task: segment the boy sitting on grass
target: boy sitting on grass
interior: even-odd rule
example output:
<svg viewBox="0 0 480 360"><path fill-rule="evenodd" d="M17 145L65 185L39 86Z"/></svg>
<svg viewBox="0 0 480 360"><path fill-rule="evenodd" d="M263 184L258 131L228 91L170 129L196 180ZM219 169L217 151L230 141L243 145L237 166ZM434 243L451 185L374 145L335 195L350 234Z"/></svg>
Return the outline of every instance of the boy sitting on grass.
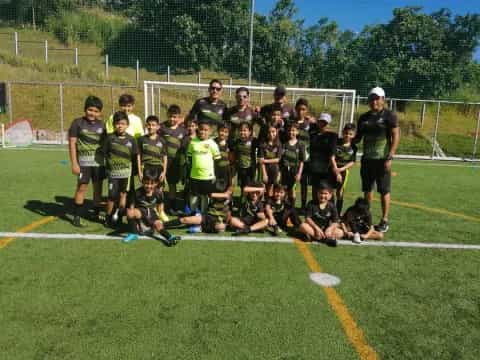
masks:
<svg viewBox="0 0 480 360"><path fill-rule="evenodd" d="M240 217L232 217L230 223L231 226L236 229L234 235L246 234L264 229L269 225L264 210L264 205L262 199L262 197L265 191L263 184L255 184L255 183L244 187L242 192L246 195L246 200L242 205L240 211Z"/></svg>
<svg viewBox="0 0 480 360"><path fill-rule="evenodd" d="M289 231L288 226L289 221L293 228L298 228L301 222L295 209L289 202L285 201L286 195L286 187L280 184L275 184L273 187L273 196L266 200L265 211L269 226L268 230L272 232L272 234L276 236L283 231Z"/></svg>
<svg viewBox="0 0 480 360"><path fill-rule="evenodd" d="M337 239L343 238L343 232L339 223L339 217L335 205L331 202L333 190L329 184L325 182L321 182L315 194L316 198L308 203L307 207L305 220L300 226L299 231L305 235L306 235L307 239L322 242L329 246L337 247Z"/></svg>
<svg viewBox="0 0 480 360"><path fill-rule="evenodd" d="M104 125L100 118L103 106L102 101L98 98L94 96L89 96L85 102L84 109L85 113L83 117L74 120L68 132L69 140L69 151L72 173L78 176L77 185L74 198L74 212L72 222L73 226L82 227L81 218L84 205L85 194L88 188L88 185L91 179L94 191L93 198L95 215L98 217L101 209L102 191L102 183L105 176L104 159L102 148L106 133Z"/></svg>
<svg viewBox="0 0 480 360"><path fill-rule="evenodd" d="M168 246L176 245L181 237L170 234L165 228L159 216L163 206L163 195L158 187L158 177L156 171L146 168L142 177L143 186L136 191L135 196L135 205L131 205L127 211L127 216L130 233L124 238L124 242L128 242L138 239L137 234L148 234L157 239L162 241Z"/></svg>
<svg viewBox="0 0 480 360"><path fill-rule="evenodd" d="M349 207L343 215L341 225L345 234L348 239L352 239L354 243L360 243L364 240L383 240L383 233L375 230L374 226L372 224L372 217L370 211L370 205L367 199L361 198L357 198L353 206Z"/></svg>

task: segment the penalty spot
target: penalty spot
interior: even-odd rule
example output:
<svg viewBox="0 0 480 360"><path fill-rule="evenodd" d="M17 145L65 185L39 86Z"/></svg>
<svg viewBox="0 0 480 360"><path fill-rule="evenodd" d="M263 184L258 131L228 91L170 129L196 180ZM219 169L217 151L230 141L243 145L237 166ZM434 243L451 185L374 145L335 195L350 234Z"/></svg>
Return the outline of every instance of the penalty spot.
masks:
<svg viewBox="0 0 480 360"><path fill-rule="evenodd" d="M339 278L333 275L327 273L313 272L315 273L310 273L309 278L315 283L324 287L332 287L336 286L341 283L340 278Z"/></svg>

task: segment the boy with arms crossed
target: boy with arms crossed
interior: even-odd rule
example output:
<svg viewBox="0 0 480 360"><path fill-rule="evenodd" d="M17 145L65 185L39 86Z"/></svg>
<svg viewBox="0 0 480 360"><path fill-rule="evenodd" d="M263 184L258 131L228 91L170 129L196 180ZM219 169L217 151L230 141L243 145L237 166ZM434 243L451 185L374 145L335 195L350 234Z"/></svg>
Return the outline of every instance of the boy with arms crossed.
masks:
<svg viewBox="0 0 480 360"><path fill-rule="evenodd" d="M84 107L85 115L82 117L74 120L70 127L68 134L69 138L69 151L72 173L78 175L78 179L74 199L74 213L72 221L73 226L82 227L81 217L84 204L84 200L88 185L91 179L94 191L93 198L95 215L98 217L101 207L102 193L102 182L104 178L104 155L102 149L106 133L103 123L100 118L103 105L101 100L94 96L90 96L86 99Z"/></svg>

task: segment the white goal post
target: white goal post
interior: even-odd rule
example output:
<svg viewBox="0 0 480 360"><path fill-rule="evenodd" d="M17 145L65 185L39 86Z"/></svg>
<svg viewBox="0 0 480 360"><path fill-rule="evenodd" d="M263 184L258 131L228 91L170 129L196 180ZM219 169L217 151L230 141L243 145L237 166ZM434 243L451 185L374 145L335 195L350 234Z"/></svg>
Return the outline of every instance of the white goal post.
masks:
<svg viewBox="0 0 480 360"><path fill-rule="evenodd" d="M332 89L310 88L287 87L287 97L290 104L294 107L296 101L300 98L306 98L310 104L311 113L317 117L321 111L329 112L333 118L332 127L338 126L338 130L340 133L345 123L353 122L356 103L356 91L351 89ZM165 120L166 109L170 104L177 104L181 106L183 112L186 113L190 110L195 100L208 95L208 84L158 81L144 81L145 117L149 115L156 115L160 117L161 121ZM231 83L223 85L223 95L222 99L230 106L235 105L235 90L243 85L249 89L252 106L259 105L261 106L272 102L274 86L249 86L242 84L233 84Z"/></svg>

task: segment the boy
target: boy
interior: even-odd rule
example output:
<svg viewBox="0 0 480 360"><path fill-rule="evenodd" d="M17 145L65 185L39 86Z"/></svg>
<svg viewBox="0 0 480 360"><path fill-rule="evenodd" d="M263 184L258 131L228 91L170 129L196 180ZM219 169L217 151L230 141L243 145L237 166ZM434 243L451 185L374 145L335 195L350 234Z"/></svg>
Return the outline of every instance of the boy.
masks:
<svg viewBox="0 0 480 360"><path fill-rule="evenodd" d="M131 233L124 238L124 242L128 242L138 239L137 233L144 234L143 228L149 228L153 237L158 238L164 242L168 246L176 245L180 237L173 235L166 231L162 222L159 217L160 210L163 204L163 196L158 187L158 176L156 171L151 168L146 168L144 172L142 182L144 186L137 190L135 196L136 204L129 207L127 211L127 217ZM154 232L161 234L157 237Z"/></svg>
<svg viewBox="0 0 480 360"><path fill-rule="evenodd" d="M120 110L125 112L128 116L129 121L129 125L127 128L126 133L138 139L140 136L144 135L143 122L138 116L133 113L133 111L135 104L135 99L132 95L128 94L122 94L119 98L118 102L119 104ZM107 134L112 134L115 130L113 122L113 115L111 115L107 121L106 126Z"/></svg>
<svg viewBox="0 0 480 360"><path fill-rule="evenodd" d="M263 230L268 226L268 220L266 219L262 197L265 190L264 186L259 184L253 184L244 187L243 191L248 199L243 204L240 213L240 217L232 217L230 221L231 226L236 229L234 235L247 234L251 232Z"/></svg>
<svg viewBox="0 0 480 360"><path fill-rule="evenodd" d="M161 187L165 178L168 163L166 146L165 144L158 134L159 126L159 118L153 115L147 116L146 123L147 135L141 136L138 140L138 145L140 156L141 164L139 164L139 177L142 182L142 174L147 170L157 174L157 178Z"/></svg>
<svg viewBox="0 0 480 360"><path fill-rule="evenodd" d="M272 229L272 233L276 236L283 230L288 232L287 226L288 220L296 228L301 224L300 220L294 207L289 203L285 201L286 193L286 188L282 185L276 183L273 187L273 196L266 201L265 210L269 225Z"/></svg>
<svg viewBox="0 0 480 360"><path fill-rule="evenodd" d="M260 128L259 134L258 135L258 139L260 143L267 141L268 137L268 128L273 125L277 130L278 134L278 138L282 143L286 141L285 126L285 122L282 116L282 110L279 105L273 104L271 108L271 113L269 114L269 118L267 118Z"/></svg>
<svg viewBox="0 0 480 360"><path fill-rule="evenodd" d="M334 158L332 162L332 167L337 181L336 192L336 204L338 213L341 214L343 202L344 191L346 187L349 174L349 169L355 165L357 148L356 145L352 144L352 141L355 136L355 124L349 123L344 126L342 133L342 138L337 139L337 144L335 151Z"/></svg>
<svg viewBox="0 0 480 360"><path fill-rule="evenodd" d="M215 139L219 149L221 157L215 164L215 175L216 179L217 189L231 189L232 185L231 165L230 162L231 157L229 143L229 128L225 123L218 126L217 131L218 135Z"/></svg>
<svg viewBox="0 0 480 360"><path fill-rule="evenodd" d="M104 153L106 157L107 170L109 182L108 187L109 191L107 205L107 212L106 225L111 226L119 220L118 217L124 213L126 206L126 197L131 185L130 180L133 168L132 159L136 159L138 164L139 160L137 145L135 138L126 132L129 122L128 115L122 111L118 111L113 116L113 124L116 131L112 134L108 135L104 145ZM114 205L118 200L118 209L113 216Z"/></svg>
<svg viewBox="0 0 480 360"><path fill-rule="evenodd" d="M185 120L186 134L182 140L180 148L178 152L180 172L180 177L181 181L184 185L183 192L184 207L183 214L189 215L191 211L189 207L190 189L190 177L191 165L186 160L187 150L192 138L197 137L197 132L198 126L196 122L190 119Z"/></svg>
<svg viewBox="0 0 480 360"><path fill-rule="evenodd" d="M74 212L72 222L73 226L82 227L81 218L81 214L83 209L85 196L90 180L92 180L94 195L93 193L94 211L97 218L101 209L102 191L102 184L104 177L104 159L102 148L106 132L103 123L100 118L103 105L101 100L94 96L89 96L85 101L84 110L86 114L82 117L74 120L71 125L68 132L69 140L69 151L72 173L78 176L77 185L74 198Z"/></svg>
<svg viewBox="0 0 480 360"><path fill-rule="evenodd" d="M190 210L197 210L200 204L200 209L203 214L207 211L208 203L208 194L215 192L215 162L222 158L217 144L214 140L209 138L211 129L209 122L200 122L198 126L197 136L192 139L187 150L187 162L191 164L190 179L190 189L191 193L190 200Z"/></svg>
<svg viewBox="0 0 480 360"><path fill-rule="evenodd" d="M167 114L168 120L162 124L160 131L160 135L164 140L167 146L167 168L166 177L168 185L168 206L171 211L175 211L175 204L177 185L181 177L181 172L179 152L183 139L186 134L186 130L182 124L183 120L182 116L181 109L178 105L173 104L168 107Z"/></svg>
<svg viewBox="0 0 480 360"><path fill-rule="evenodd" d="M308 239L323 242L329 246L337 247L337 239L342 238L343 232L340 227L338 214L334 205L331 201L333 190L328 183L322 182L317 188L316 196L307 205L305 221L301 224L299 229L301 233L305 234Z"/></svg>
<svg viewBox="0 0 480 360"><path fill-rule="evenodd" d="M241 189L243 198L243 190L247 184L252 182L255 178L256 162L256 157L258 145L257 139L252 136L252 126L248 123L244 122L239 125L239 137L234 143L232 151L232 161L234 164L237 175L238 183Z"/></svg>
<svg viewBox="0 0 480 360"><path fill-rule="evenodd" d="M210 194L210 201L207 212L199 216L189 216L170 221L164 224L167 227L174 227L182 225L201 226L201 231L208 233L220 233L225 231L228 224L229 224L231 217L230 209L231 189L224 192L214 192Z"/></svg>
<svg viewBox="0 0 480 360"><path fill-rule="evenodd" d="M296 123L292 123L288 130L289 140L283 144L282 155L280 162L281 174L281 183L287 188L288 194L288 200L294 207L295 205L296 196L295 191L296 183L300 181L301 179L303 168L303 164L305 157L305 150L302 144L297 140L298 130L298 126Z"/></svg>
<svg viewBox="0 0 480 360"><path fill-rule="evenodd" d="M370 205L367 199L361 198L357 198L353 206L348 208L342 218L341 226L347 238L352 239L354 243L360 243L364 240L370 239L373 240L379 240L383 239L383 233L375 230L372 224L372 217L370 211Z"/></svg>

